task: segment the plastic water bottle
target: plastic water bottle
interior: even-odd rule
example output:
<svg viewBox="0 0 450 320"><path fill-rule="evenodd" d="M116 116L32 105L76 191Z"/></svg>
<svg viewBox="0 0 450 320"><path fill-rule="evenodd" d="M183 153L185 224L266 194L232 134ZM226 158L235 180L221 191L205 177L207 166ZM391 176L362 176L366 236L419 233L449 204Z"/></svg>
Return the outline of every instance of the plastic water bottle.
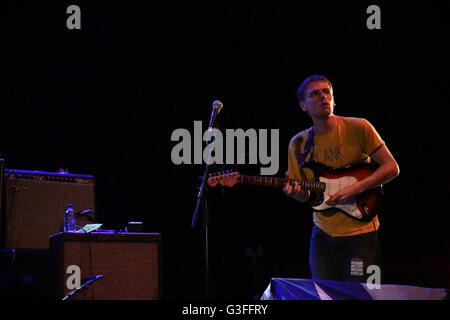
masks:
<svg viewBox="0 0 450 320"><path fill-rule="evenodd" d="M76 223L75 215L75 211L73 210L73 206L72 204L68 204L67 206L67 210L65 211L64 222L64 232L75 232L76 227L75 223Z"/></svg>

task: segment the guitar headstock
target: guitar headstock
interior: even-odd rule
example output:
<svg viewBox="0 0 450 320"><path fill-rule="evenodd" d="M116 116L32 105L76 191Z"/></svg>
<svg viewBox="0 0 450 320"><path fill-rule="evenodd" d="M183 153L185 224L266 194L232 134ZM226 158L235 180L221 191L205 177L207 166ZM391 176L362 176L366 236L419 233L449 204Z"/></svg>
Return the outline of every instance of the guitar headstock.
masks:
<svg viewBox="0 0 450 320"><path fill-rule="evenodd" d="M228 172L228 170L225 174L224 172L214 175L212 175L208 178L207 182L209 186L214 187L218 184L225 185L223 186L231 187L240 182L239 177L240 179L240 173L238 172Z"/></svg>

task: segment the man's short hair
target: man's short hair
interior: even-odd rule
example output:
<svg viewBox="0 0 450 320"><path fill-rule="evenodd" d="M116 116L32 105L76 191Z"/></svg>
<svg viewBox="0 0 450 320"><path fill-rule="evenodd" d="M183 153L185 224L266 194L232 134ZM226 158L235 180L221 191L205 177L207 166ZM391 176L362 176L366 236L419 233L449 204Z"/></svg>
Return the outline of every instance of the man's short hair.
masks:
<svg viewBox="0 0 450 320"><path fill-rule="evenodd" d="M330 87L332 91L333 89L331 82L325 77L321 75L316 74L308 77L302 82L297 90L297 98L299 103L304 101L305 99L305 92L306 88L310 83L317 82L326 82Z"/></svg>

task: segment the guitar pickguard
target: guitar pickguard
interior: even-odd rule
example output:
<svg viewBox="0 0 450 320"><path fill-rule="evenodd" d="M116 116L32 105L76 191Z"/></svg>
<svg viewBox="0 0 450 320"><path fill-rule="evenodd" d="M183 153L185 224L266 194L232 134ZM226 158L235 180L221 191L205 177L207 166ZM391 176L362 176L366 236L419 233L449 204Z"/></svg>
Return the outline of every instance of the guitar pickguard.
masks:
<svg viewBox="0 0 450 320"><path fill-rule="evenodd" d="M343 188L356 182L357 182L357 178L350 176L345 176L338 178L334 179L330 179L323 177L319 177L319 180L325 184L325 189L323 193L323 199L320 204L312 207L315 211L323 211L332 208L336 208L354 217L358 218L362 218L362 214L359 210L357 206L355 197L348 199L346 203L335 205L337 206L330 206L326 204L326 201L334 194Z"/></svg>

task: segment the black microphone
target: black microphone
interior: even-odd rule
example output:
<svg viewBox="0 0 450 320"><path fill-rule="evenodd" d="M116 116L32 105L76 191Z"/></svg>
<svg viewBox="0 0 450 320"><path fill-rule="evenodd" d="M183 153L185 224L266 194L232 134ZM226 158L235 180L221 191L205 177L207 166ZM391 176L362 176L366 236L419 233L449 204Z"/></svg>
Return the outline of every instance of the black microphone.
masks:
<svg viewBox="0 0 450 320"><path fill-rule="evenodd" d="M215 120L218 114L223 107L223 103L221 101L217 100L216 99L213 103L213 108L209 124L208 129L209 130L211 130L213 127L215 123Z"/></svg>

